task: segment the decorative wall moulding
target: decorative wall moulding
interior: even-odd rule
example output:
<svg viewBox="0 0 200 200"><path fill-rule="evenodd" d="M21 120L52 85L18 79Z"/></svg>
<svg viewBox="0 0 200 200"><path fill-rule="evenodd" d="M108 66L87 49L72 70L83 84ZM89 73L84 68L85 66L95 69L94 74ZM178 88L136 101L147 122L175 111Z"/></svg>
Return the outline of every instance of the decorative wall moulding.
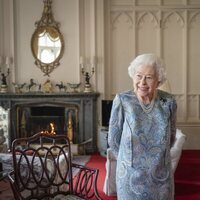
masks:
<svg viewBox="0 0 200 200"><path fill-rule="evenodd" d="M161 13L164 15L162 19L161 18L162 22L162 27L165 28L167 27L167 22L170 22L170 18L173 17L175 17L178 25L179 23L181 27L184 27L185 25L184 13L183 12L169 11L165 11Z"/></svg>
<svg viewBox="0 0 200 200"><path fill-rule="evenodd" d="M196 10L198 11L189 11L188 13L189 17L188 24L192 26L193 22L194 24L199 23L200 17L200 9Z"/></svg>
<svg viewBox="0 0 200 200"><path fill-rule="evenodd" d="M140 10L142 11L135 11L137 12L129 11L112 11L111 14L111 25L113 29L116 29L117 27L117 23L119 23L120 19L120 17L124 17L123 16L127 17L126 23L130 24L129 28L133 28L134 22L135 20L135 24L139 27L143 27L142 26L145 20L145 17L149 17L154 25L155 28L167 28L167 23L170 22L172 17L175 17L177 24L179 24L181 28L184 28L185 26L186 18L185 20L186 12L188 11L182 11L166 10L161 12L161 15L159 10L151 11L152 10L144 11ZM196 10L195 12L192 16L189 22L191 23L192 22L196 20L200 13L200 10L197 14Z"/></svg>
<svg viewBox="0 0 200 200"><path fill-rule="evenodd" d="M142 12L137 11L136 14L137 17L136 18L137 21L136 22L137 26L140 27L141 27L145 20L144 18L147 17L149 17L151 22L152 22L153 25L154 23L154 27L157 28L158 28L160 24L160 20L158 16L158 10L157 12L145 11L140 11Z"/></svg>
<svg viewBox="0 0 200 200"><path fill-rule="evenodd" d="M111 19L112 28L115 29L117 28L117 22L118 24L121 16L125 16L127 18L126 22L131 25L128 27L133 28L133 23L134 23L133 21L132 12L126 11L115 11L117 12L112 12L111 15L112 18Z"/></svg>

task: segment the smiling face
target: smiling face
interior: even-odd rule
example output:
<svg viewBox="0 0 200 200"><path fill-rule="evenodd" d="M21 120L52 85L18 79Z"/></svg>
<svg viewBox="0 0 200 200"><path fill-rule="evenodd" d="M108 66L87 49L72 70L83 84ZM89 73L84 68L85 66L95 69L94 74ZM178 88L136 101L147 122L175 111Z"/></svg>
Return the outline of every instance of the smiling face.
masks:
<svg viewBox="0 0 200 200"><path fill-rule="evenodd" d="M133 79L133 83L134 91L139 99L144 102L147 103L148 103L151 101L158 86L158 79L156 71L154 67L150 65L140 65L137 69L134 75Z"/></svg>

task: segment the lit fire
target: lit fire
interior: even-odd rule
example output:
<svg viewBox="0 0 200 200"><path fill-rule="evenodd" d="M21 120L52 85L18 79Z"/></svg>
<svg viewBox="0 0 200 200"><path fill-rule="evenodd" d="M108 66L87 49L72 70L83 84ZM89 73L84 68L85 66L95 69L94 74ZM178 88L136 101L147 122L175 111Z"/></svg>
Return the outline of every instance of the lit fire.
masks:
<svg viewBox="0 0 200 200"><path fill-rule="evenodd" d="M41 131L41 133L43 133L49 135L55 135L56 134L55 130L54 123L50 123L49 126L50 126L50 130Z"/></svg>

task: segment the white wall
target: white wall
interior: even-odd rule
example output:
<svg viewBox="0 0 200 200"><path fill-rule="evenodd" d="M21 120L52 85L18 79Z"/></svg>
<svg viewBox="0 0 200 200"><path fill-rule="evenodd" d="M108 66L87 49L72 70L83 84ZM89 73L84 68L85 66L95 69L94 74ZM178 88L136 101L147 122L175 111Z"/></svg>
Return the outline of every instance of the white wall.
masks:
<svg viewBox="0 0 200 200"><path fill-rule="evenodd" d="M32 78L40 83L44 82L48 77L43 76L41 70L34 65L34 59L31 51L30 46L31 37L35 29L34 23L40 19L42 15L43 7L43 1L39 0L15 0L14 6L15 12L15 19L16 55L16 82L29 82L30 78ZM60 62L60 66L53 71L50 75L50 79L55 82L63 81L64 83L69 82L80 83L79 68L79 4L78 0L57 0L53 2L52 7L54 15L55 20L61 23L60 30L63 35L65 44L64 55Z"/></svg>

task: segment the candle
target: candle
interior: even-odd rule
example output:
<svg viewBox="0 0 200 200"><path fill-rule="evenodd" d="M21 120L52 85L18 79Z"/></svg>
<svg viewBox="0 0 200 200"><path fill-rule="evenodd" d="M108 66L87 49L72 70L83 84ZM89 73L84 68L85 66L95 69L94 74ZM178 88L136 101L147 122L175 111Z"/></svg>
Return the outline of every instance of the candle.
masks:
<svg viewBox="0 0 200 200"><path fill-rule="evenodd" d="M80 64L83 65L84 59L81 55L80 60Z"/></svg>
<svg viewBox="0 0 200 200"><path fill-rule="evenodd" d="M4 57L0 56L0 65L4 64L3 63L3 58Z"/></svg>
<svg viewBox="0 0 200 200"><path fill-rule="evenodd" d="M6 61L5 64L9 66L8 67L9 69L10 61L10 57L6 57Z"/></svg>
<svg viewBox="0 0 200 200"><path fill-rule="evenodd" d="M95 66L96 62L96 57L94 55L91 60L91 63L93 67Z"/></svg>

